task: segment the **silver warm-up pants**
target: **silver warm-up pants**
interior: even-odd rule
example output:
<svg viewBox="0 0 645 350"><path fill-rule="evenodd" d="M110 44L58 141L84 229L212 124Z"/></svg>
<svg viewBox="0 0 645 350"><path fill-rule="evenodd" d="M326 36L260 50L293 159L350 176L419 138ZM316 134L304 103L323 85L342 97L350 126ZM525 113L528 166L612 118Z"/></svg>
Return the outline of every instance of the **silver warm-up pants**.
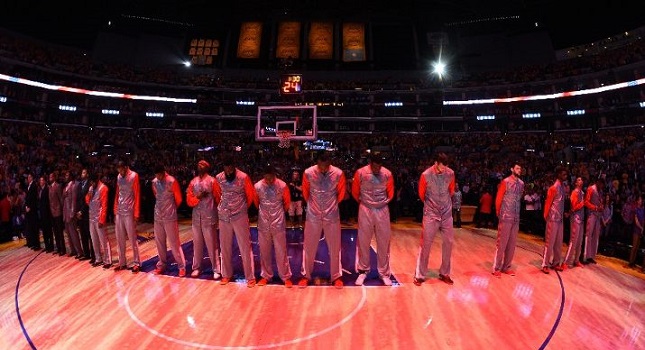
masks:
<svg viewBox="0 0 645 350"><path fill-rule="evenodd" d="M117 214L115 218L115 229L119 259L119 266L127 266L126 247L126 240L129 240L132 247L134 263L136 265L140 265L140 258L136 228L136 223L133 215L127 215Z"/></svg>
<svg viewBox="0 0 645 350"><path fill-rule="evenodd" d="M102 262L105 264L112 264L111 248L109 240L106 235L104 228L99 227L99 222L90 221L90 233L94 251L95 253L95 262Z"/></svg>
<svg viewBox="0 0 645 350"><path fill-rule="evenodd" d="M245 277L247 281L254 280L255 278L253 254L251 247L251 242L248 216L244 215L240 215L240 217L229 222L221 220L219 222L221 255L222 263L221 261L222 278L231 278L233 274L232 259L232 251L233 235L235 235L242 260Z"/></svg>
<svg viewBox="0 0 645 350"><path fill-rule="evenodd" d="M543 255L542 267L557 266L561 264L562 260L563 227L563 221L547 221L545 244Z"/></svg>
<svg viewBox="0 0 645 350"><path fill-rule="evenodd" d="M358 214L358 229L356 251L356 271L370 271L370 246L372 237L375 235L377 252L377 269L380 277L390 277L391 273L389 260L390 256L390 248L391 230L389 209L387 205L381 208L370 208L362 204L360 204Z"/></svg>
<svg viewBox="0 0 645 350"><path fill-rule="evenodd" d="M334 281L342 276L341 262L340 258L341 240L341 226L339 220L333 222L325 221L314 220L306 222L304 233L304 241L302 267L302 273L303 277L309 280L311 279L311 274L313 270L316 253L323 230L325 233L325 239L329 252L330 270L331 280Z"/></svg>
<svg viewBox="0 0 645 350"><path fill-rule="evenodd" d="M499 221L495 258L493 269L495 271L502 271L509 270L511 267L515 250L519 227L519 220L517 221Z"/></svg>
<svg viewBox="0 0 645 350"><path fill-rule="evenodd" d="M442 218L432 217L428 215L424 215L422 225L422 234L415 274L416 279L425 279L427 274L430 251L432 244L437 233L441 230L442 238L442 262L438 273L444 275L449 275L451 270L451 254L454 241L454 235L452 215Z"/></svg>
<svg viewBox="0 0 645 350"><path fill-rule="evenodd" d="M186 267L185 258L181 245L178 228L178 223L176 220L168 221L160 221L156 220L154 224L155 242L157 247L159 259L156 266L158 268L165 269L167 265L167 242L169 243L173 256L180 269Z"/></svg>
<svg viewBox="0 0 645 350"><path fill-rule="evenodd" d="M269 280L273 277L272 260L272 250L275 249L275 256L279 277L284 281L291 278L292 274L287 254L286 235L286 230L271 230L258 230L258 237L260 250L261 272L262 277Z"/></svg>
<svg viewBox="0 0 645 350"><path fill-rule="evenodd" d="M192 265L192 270L201 269L201 265L203 258L203 249L205 244L207 249L211 265L214 273L221 273L220 259L219 255L220 251L219 239L217 229L213 226L218 222L215 222L211 219L204 219L199 214L194 212L192 218L193 243L194 253Z"/></svg>

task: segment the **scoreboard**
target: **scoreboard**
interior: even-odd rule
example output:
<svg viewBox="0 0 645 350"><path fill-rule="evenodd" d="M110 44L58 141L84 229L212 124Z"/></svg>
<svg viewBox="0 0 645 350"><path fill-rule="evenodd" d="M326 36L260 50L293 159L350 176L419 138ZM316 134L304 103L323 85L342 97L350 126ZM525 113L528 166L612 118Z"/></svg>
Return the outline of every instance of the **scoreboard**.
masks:
<svg viewBox="0 0 645 350"><path fill-rule="evenodd" d="M279 87L281 95L285 95L302 94L302 74L282 74L280 77L280 85Z"/></svg>

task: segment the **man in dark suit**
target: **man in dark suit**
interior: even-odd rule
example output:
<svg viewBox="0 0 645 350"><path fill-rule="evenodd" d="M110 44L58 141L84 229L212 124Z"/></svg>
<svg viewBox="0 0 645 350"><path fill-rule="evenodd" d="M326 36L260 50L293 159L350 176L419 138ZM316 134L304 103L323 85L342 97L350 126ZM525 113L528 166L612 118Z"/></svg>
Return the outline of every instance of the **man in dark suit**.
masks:
<svg viewBox="0 0 645 350"><path fill-rule="evenodd" d="M52 227L57 253L61 256L66 255L66 246L64 236L63 205L63 196L62 187L58 180L58 172L53 172L49 174L49 190L48 192L50 208L50 212L52 220Z"/></svg>
<svg viewBox="0 0 645 350"><path fill-rule="evenodd" d="M90 260L90 263L94 263L95 259L92 247L89 225L89 207L85 200L87 194L90 186L88 169L82 169L79 184L79 188L77 194L77 207L79 211L77 213L78 224L81 238L81 242L84 254L84 257L78 260Z"/></svg>
<svg viewBox="0 0 645 350"><path fill-rule="evenodd" d="M40 242L38 220L38 199L39 187L34 178L34 175L30 173L27 177L27 190L25 200L25 233L28 247L34 250L41 250Z"/></svg>
<svg viewBox="0 0 645 350"><path fill-rule="evenodd" d="M54 235L52 229L52 220L50 208L49 193L49 185L48 187L46 176L44 175L39 178L38 198L38 218L41 230L42 230L45 247L46 252L51 253L55 252L54 248Z"/></svg>

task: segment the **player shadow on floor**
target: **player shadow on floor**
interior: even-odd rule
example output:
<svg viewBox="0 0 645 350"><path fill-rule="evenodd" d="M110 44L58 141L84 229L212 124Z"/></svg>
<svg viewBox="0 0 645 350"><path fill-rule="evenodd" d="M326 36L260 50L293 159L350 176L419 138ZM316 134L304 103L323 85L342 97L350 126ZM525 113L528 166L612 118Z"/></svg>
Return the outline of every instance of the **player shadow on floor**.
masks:
<svg viewBox="0 0 645 350"><path fill-rule="evenodd" d="M356 286L354 282L358 276L355 271L356 245L357 229L341 229L341 262L343 270L342 280L346 286ZM301 278L303 230L287 229L287 252L292 273L292 281L296 282ZM330 285L329 256L325 241L321 238L316 255L312 277L313 285ZM384 286L377 273L377 256L374 250L370 248L370 271L364 285L369 286ZM234 273L233 280L238 281L244 280L242 261L236 241L233 238L233 269ZM250 228L256 279L260 278L259 246L256 227ZM204 249L204 258L199 279L213 279L213 273L206 249ZM192 240L182 244L187 264L188 275L190 275L193 256L193 244ZM165 275L178 276L177 265L170 251L167 251L168 266ZM155 256L141 263L141 272L153 272L159 257ZM281 284L277 271L277 267L273 256L272 262L274 277L270 284ZM391 278L394 286L400 284L393 274Z"/></svg>

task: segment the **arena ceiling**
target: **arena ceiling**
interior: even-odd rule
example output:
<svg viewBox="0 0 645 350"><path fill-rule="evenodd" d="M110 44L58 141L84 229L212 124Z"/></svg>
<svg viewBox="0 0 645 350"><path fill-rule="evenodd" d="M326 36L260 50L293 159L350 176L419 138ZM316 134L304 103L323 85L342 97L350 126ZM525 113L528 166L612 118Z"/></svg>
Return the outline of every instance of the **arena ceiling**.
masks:
<svg viewBox="0 0 645 350"><path fill-rule="evenodd" d="M207 0L74 0L61 2L45 0L6 0L5 8L0 11L0 26L62 44L90 48L98 32L126 18L140 26L164 23L172 30L174 25L179 31L186 27L200 29L215 25L223 26L243 20L274 18L312 18L358 19L376 21L412 21L430 26L432 30L440 30L445 24L493 17L518 15L527 23L535 23L550 32L555 49L596 40L644 25L645 21L638 1L618 0L579 1L545 0L398 0L394 1L368 0L239 0L233 1Z"/></svg>

